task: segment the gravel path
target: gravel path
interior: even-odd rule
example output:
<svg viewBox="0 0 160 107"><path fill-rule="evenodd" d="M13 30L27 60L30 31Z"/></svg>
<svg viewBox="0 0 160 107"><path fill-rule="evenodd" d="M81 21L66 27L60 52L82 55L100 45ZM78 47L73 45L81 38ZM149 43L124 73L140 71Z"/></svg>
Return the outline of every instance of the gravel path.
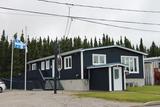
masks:
<svg viewBox="0 0 160 107"><path fill-rule="evenodd" d="M130 103L122 102L108 101L100 99L90 98L79 98L75 96L71 95L74 93L68 92L59 91L57 95L53 94L53 91L21 91L15 90L13 91L7 91L3 93L0 93L0 107L134 107L142 104L136 103Z"/></svg>

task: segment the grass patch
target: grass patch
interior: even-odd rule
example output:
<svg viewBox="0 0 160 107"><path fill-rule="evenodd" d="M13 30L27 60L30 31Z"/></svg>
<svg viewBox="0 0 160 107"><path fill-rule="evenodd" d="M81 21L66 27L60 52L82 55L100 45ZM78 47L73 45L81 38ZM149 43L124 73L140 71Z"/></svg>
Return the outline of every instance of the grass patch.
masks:
<svg viewBox="0 0 160 107"><path fill-rule="evenodd" d="M100 98L108 100L124 101L131 102L141 102L145 103L143 102L154 101L160 101L160 86L146 86L142 87L133 87L127 88L127 91L117 92L105 92L99 91L85 92L81 92L78 94L76 94L77 96L82 97L87 97Z"/></svg>

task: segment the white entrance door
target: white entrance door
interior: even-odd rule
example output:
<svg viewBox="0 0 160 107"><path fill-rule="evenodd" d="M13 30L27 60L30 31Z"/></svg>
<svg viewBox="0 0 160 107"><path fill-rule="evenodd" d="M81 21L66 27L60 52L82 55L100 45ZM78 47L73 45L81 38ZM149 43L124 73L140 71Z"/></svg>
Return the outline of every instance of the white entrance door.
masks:
<svg viewBox="0 0 160 107"><path fill-rule="evenodd" d="M52 60L52 76L54 79L55 71L55 60Z"/></svg>
<svg viewBox="0 0 160 107"><path fill-rule="evenodd" d="M113 67L113 76L114 80L113 78L114 82L114 89L115 91L122 90L122 71L121 67Z"/></svg>

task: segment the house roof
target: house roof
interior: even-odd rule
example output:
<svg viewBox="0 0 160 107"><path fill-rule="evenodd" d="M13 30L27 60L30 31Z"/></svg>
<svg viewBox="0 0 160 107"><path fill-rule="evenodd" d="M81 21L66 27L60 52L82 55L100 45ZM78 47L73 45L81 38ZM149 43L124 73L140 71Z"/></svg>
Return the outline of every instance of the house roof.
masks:
<svg viewBox="0 0 160 107"><path fill-rule="evenodd" d="M100 47L90 48L84 49L82 48L70 51L59 54L63 56L67 55L79 52L81 52L93 50L105 49L110 48L116 48L114 47L118 48L130 51L136 53L144 55L149 55L143 52L138 51L124 47L116 45L111 45L113 46L106 46ZM30 63L34 63L34 62L46 60L52 58L56 57L53 55L50 56L41 58L30 61L28 61L28 65Z"/></svg>
<svg viewBox="0 0 160 107"><path fill-rule="evenodd" d="M145 62L149 62L160 61L160 57L151 57L149 58L145 58L144 60Z"/></svg>
<svg viewBox="0 0 160 107"><path fill-rule="evenodd" d="M54 55L50 55L52 56L49 56L37 59L33 60L27 62L27 64L32 63L39 61L41 61L53 58L56 56ZM78 49L66 52L59 54L62 56L63 56L74 53L79 52L83 49L81 48L82 49Z"/></svg>
<svg viewBox="0 0 160 107"><path fill-rule="evenodd" d="M138 51L128 48L116 45L110 45L112 46L107 46L99 47L91 48L83 49L83 51L95 50L99 49L112 48L116 47L119 48L133 52L140 54L147 55L149 54L142 52Z"/></svg>
<svg viewBox="0 0 160 107"><path fill-rule="evenodd" d="M100 65L96 65L88 66L87 69L102 68L109 67L117 66L121 66L126 67L126 65L119 63L106 63L108 64Z"/></svg>

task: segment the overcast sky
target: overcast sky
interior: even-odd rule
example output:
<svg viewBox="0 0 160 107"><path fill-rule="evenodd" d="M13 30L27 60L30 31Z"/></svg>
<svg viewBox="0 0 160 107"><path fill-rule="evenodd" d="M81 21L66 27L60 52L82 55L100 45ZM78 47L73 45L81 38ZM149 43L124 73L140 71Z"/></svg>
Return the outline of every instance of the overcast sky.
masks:
<svg viewBox="0 0 160 107"><path fill-rule="evenodd" d="M27 25L28 33L31 37L39 37L41 36L46 38L48 34L51 38L55 39L56 36L61 37L65 34L65 30L67 18L55 17L30 14L19 12L9 11L0 9L0 32L4 29L6 30L6 34L10 36L17 32L20 35L23 28L24 29ZM72 20L71 28L69 33L69 37L79 36L83 38L87 35L87 38L95 38L93 37L101 38L103 33L107 34L111 37L117 40L122 36L126 36L135 44L139 43L140 38L143 38L145 45L150 46L152 41L155 41L159 46L160 37L160 33L147 32L124 29L94 24L80 21L76 20ZM78 7L71 7L71 16L77 16L88 17L99 18L129 21L145 22L154 23L160 23L160 13L147 13L129 12L110 10L95 9ZM160 0L54 0L54 1L74 3L80 4L100 6L116 8L132 9L139 10L145 10L160 11ZM68 14L68 6L61 5L42 2L35 0L0 0L0 6L21 9L36 11L66 15ZM160 26L143 25L129 24L110 22L106 22L104 23L112 24L120 26L125 26L151 30L160 30Z"/></svg>

